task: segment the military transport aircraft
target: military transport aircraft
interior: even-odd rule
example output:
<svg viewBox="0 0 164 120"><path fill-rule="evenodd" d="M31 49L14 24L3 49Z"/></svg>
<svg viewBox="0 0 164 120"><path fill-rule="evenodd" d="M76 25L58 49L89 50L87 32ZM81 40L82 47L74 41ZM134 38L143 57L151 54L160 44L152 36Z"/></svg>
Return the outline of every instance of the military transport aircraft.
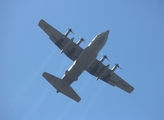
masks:
<svg viewBox="0 0 164 120"><path fill-rule="evenodd" d="M58 92L60 92L74 100L78 102L81 100L81 99L78 94L74 91L70 85L75 81L77 81L79 76L81 75L84 70L85 70L91 74L91 75L95 76L97 80L100 79L105 82L113 86L116 86L129 93L131 93L134 89L133 87L121 78L116 74L114 72L119 65L117 64L111 69L109 69L109 64L105 66L103 63L104 59L108 57L105 54L101 60L100 61L96 59L97 56L100 50L102 49L106 42L108 38L109 30L108 30L97 35L92 40L85 49L81 48L80 45L82 41L84 41L83 37L82 39L81 39L76 43L73 42L74 38L70 39L67 37L70 32L72 32L72 29L68 29L68 31L64 34L63 34L54 28L46 22L44 20L40 20L39 24L38 25L42 28L44 32L46 32L50 39L61 51L61 53L63 53L73 61L74 61L72 65L69 69L65 71L65 73L61 79L46 72L45 71L42 75L50 84L56 88L58 94Z"/></svg>

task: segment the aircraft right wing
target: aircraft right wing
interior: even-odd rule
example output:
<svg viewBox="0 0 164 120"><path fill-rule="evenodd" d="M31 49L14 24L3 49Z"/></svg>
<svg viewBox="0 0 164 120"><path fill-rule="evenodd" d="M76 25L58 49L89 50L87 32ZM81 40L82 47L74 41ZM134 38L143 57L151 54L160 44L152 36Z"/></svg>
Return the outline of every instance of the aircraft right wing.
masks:
<svg viewBox="0 0 164 120"><path fill-rule="evenodd" d="M45 33L46 32L49 37L53 43L57 45L57 47L62 51L60 52L67 54L65 55L71 59L71 60L75 61L81 53L83 50L80 46L73 42L73 39L70 39L65 35L61 33L46 22L44 20L40 20L39 24L38 24L42 29Z"/></svg>
<svg viewBox="0 0 164 120"><path fill-rule="evenodd" d="M125 91L129 93L131 93L134 89L134 88L120 77L111 70L108 67L110 66L106 66L101 62L96 59L95 60L86 70L91 74L99 79L100 79L105 82L113 86L116 86Z"/></svg>

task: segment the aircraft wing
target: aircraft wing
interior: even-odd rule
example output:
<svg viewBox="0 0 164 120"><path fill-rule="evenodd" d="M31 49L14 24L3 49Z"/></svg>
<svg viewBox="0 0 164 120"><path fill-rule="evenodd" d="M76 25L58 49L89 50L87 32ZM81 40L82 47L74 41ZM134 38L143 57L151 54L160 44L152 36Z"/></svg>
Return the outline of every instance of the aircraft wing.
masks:
<svg viewBox="0 0 164 120"><path fill-rule="evenodd" d="M98 77L98 78L107 83L113 86L116 86L125 91L129 93L131 93L134 89L134 88L120 77L111 70L101 62L96 59L95 60L86 70L91 74L94 76Z"/></svg>
<svg viewBox="0 0 164 120"><path fill-rule="evenodd" d="M39 24L38 24L42 29L43 31L47 33L48 36L49 34L49 37L54 44L56 44L59 49L64 53L72 60L73 60L73 61L77 59L80 54L83 50L80 46L73 42L73 39L70 39L66 36L65 36L61 33L46 22L44 20L40 20Z"/></svg>

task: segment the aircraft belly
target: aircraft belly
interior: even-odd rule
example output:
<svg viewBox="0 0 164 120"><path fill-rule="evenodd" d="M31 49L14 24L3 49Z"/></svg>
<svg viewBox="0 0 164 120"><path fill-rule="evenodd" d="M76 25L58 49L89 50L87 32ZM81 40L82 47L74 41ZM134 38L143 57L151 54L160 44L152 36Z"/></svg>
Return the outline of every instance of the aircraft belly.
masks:
<svg viewBox="0 0 164 120"><path fill-rule="evenodd" d="M81 75L84 70L86 70L87 67L92 64L92 62L96 59L97 55L97 53L92 52L88 50L89 51L84 51L80 56L73 64L68 70L65 75L64 75L62 80L65 84L70 85L72 82L77 80L80 75Z"/></svg>
<svg viewBox="0 0 164 120"><path fill-rule="evenodd" d="M96 58L98 53L94 51L91 50L93 49L87 49L81 54L83 55L79 55L81 56L76 60L74 65L76 66L77 71L84 71Z"/></svg>

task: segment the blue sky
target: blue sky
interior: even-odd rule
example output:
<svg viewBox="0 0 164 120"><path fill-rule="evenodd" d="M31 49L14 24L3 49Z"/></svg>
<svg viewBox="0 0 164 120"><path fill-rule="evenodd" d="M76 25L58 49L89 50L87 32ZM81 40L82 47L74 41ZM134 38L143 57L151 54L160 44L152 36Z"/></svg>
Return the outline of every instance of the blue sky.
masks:
<svg viewBox="0 0 164 120"><path fill-rule="evenodd" d="M147 120L163 120L164 118L164 83L163 79L164 57L164 12L164 2L161 0L150 0L138 1L130 0L118 1L105 0L89 1L85 0L81 1L72 0L68 1L64 0L35 0L31 1L27 0L22 1L18 0L14 1L10 1L1 0L0 11L0 38L1 42L0 49L0 82L1 86L0 89L1 93L0 102L0 120L43 120L47 119L64 120L92 120L90 119L99 120ZM86 43L81 45L84 49L95 35L108 29L110 30L109 38L106 44L99 54L98 59L102 58L102 53L108 55L110 61L104 61L104 65L110 63L110 68L114 67L114 63L119 63L123 70L116 70L116 73L132 85L135 89L130 95L116 87L113 87L105 83L100 80L96 81L96 78L85 71L80 77L78 81L72 84L73 87L82 99L79 103L75 102L61 94L57 94L55 89L41 76L44 71L48 72L58 77L62 77L65 71L70 67L73 62L63 54L60 54L60 50L51 42L46 34L39 28L38 23L42 18L64 34L68 28L72 28L75 34L70 34L69 37L74 37L76 43L80 37L85 37Z"/></svg>

